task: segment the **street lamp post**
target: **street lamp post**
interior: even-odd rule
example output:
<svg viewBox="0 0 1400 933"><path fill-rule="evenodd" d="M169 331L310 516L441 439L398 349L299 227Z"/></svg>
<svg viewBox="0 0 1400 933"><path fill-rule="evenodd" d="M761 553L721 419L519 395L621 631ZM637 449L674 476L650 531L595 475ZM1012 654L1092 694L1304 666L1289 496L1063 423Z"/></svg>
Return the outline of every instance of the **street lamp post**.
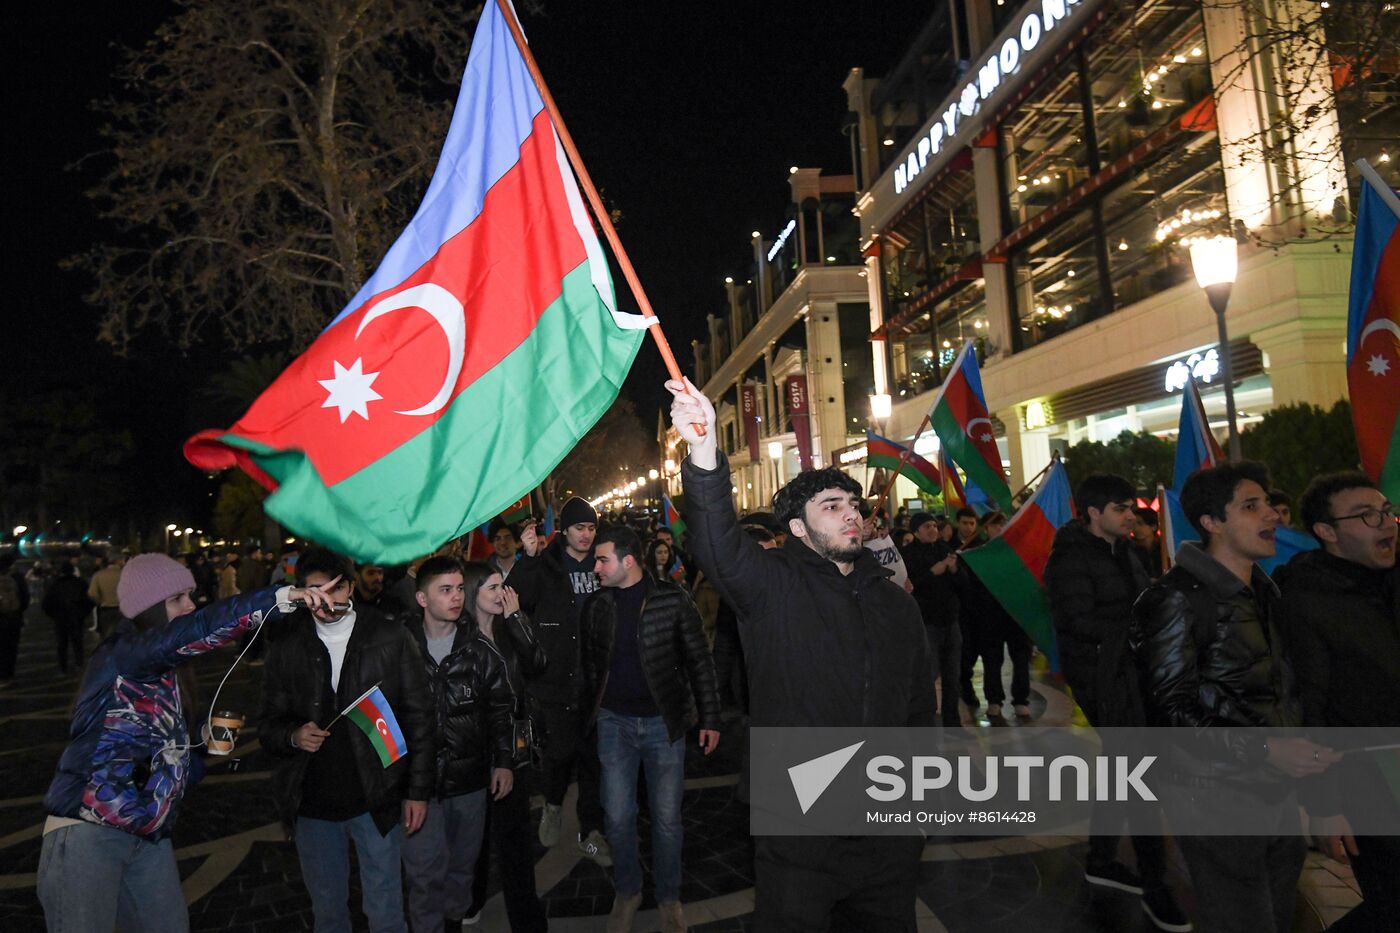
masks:
<svg viewBox="0 0 1400 933"><path fill-rule="evenodd" d="M784 453L782 442L774 440L769 442L767 449L769 457L773 464L773 475L774 479L773 494L776 495L777 491L782 485L782 466L781 461Z"/></svg>
<svg viewBox="0 0 1400 933"><path fill-rule="evenodd" d="M167 524L164 529L165 533L165 542L164 551L168 556L171 550L170 543L171 533L177 531L177 526L174 524Z"/></svg>
<svg viewBox="0 0 1400 933"><path fill-rule="evenodd" d="M1193 238L1189 246L1193 270L1198 283L1206 293L1217 320L1219 354L1226 399L1228 430L1228 449L1230 461L1242 460L1240 440L1238 430L1231 357L1225 314L1238 268L1237 243L1233 236L1226 235Z"/></svg>

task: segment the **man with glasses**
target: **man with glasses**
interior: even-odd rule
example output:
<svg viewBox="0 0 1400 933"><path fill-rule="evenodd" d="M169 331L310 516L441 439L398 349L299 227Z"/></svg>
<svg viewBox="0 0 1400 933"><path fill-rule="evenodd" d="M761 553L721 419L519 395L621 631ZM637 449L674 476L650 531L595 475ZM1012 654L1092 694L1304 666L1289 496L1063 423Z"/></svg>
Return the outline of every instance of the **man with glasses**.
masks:
<svg viewBox="0 0 1400 933"><path fill-rule="evenodd" d="M1396 563L1397 525L1394 506L1365 474L1349 472L1324 475L1313 480L1300 501L1303 526L1320 542L1321 549L1300 554L1278 573L1283 597L1281 620L1297 680L1306 725L1333 727L1391 727L1400 725L1400 571ZM1339 931L1381 929L1384 917L1394 918L1400 910L1400 838L1352 835L1352 824L1361 818L1347 803L1376 797L1365 788L1384 778L1365 755L1349 755L1332 782L1330 817L1313 820L1312 830L1330 856L1350 862L1365 901L1330 929ZM1380 815L1370 811L1365 816L1376 820Z"/></svg>

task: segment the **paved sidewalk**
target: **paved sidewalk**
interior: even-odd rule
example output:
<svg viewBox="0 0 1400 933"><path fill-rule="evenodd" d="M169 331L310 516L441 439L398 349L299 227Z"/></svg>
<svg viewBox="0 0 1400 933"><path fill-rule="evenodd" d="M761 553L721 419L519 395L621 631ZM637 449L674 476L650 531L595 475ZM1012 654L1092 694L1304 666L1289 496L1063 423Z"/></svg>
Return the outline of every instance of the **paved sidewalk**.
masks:
<svg viewBox="0 0 1400 933"><path fill-rule="evenodd" d="M302 886L295 852L276 822L267 784L268 760L249 737L237 748L238 772L221 763L187 795L174 838L193 929L277 933L311 929L310 904ZM995 933L1151 930L1136 898L1091 890L1081 882L1086 845L1081 837L938 839L925 849L919 904L919 931ZM78 680L58 676L49 622L35 615L25 628L15 685L0 692L0 891L0 929L13 933L44 928L34 886L43 816L41 801L65 738L68 707ZM693 929L705 933L753 930L752 855L745 808L733 798L740 761L741 731L730 721L718 751L709 760L691 750L684 806L685 828L683 901ZM536 877L555 931L601 932L613 896L607 873L580 856L571 842L575 825L570 816L560 845L550 852L537 847ZM1321 930L1357 901L1355 886L1346 868L1312 853L1300 887L1299 933ZM263 669L242 663L230 678L218 705L255 714ZM1037 723L1068 723L1073 712L1069 697L1037 676L1032 703ZM206 703L236 653L225 649L197 661L201 694ZM480 930L507 929L495 878ZM649 880L637 931L659 929ZM1178 859L1170 882L1188 907L1190 890ZM643 860L649 863L649 830L643 815L641 829ZM973 728L1016 728L980 719L968 723ZM359 901L357 881L352 877L352 904Z"/></svg>

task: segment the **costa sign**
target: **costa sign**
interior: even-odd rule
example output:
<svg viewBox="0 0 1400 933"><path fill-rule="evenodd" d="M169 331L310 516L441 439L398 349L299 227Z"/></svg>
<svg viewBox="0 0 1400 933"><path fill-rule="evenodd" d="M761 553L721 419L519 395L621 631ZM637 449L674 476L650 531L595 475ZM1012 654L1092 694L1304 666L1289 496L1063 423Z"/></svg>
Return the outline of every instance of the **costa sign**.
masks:
<svg viewBox="0 0 1400 933"><path fill-rule="evenodd" d="M970 78L945 103L945 107L907 151L901 163L896 165L893 177L894 193L899 194L927 167L929 160L955 139L965 120L978 112L982 106L1002 85L1004 79L1017 73L1028 56L1044 42L1086 0L1043 0L1039 4L1031 3L1028 10L999 44L993 44L986 60L969 68Z"/></svg>

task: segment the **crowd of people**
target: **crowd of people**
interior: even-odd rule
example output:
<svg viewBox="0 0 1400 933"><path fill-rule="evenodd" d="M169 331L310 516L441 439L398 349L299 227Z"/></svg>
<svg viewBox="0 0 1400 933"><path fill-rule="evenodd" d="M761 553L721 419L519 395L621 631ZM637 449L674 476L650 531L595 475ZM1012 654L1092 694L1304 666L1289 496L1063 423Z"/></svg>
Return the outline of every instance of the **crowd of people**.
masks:
<svg viewBox="0 0 1400 933"><path fill-rule="evenodd" d="M662 930L684 931L681 807L687 756L713 753L725 718L757 726L933 726L964 731L986 701L986 722L1032 721L1031 640L960 556L1003 532L1006 514L883 512L851 477L836 469L803 471L775 496L771 513L736 516L728 464L714 442L714 409L693 388L673 382L672 421L691 449L682 467L688 534L618 516L609 521L578 497L562 505L558 533L547 539L537 523L492 524L486 560L466 560L458 541L402 569L357 563L315 545L176 560L158 553L115 559L84 580L69 561L27 580L5 567L18 603L36 595L54 624L59 668L81 671L68 742L48 793L38 888L50 931L189 928L169 839L185 789L200 778L211 732L186 662L238 642L263 667L256 735L270 760L274 806L297 852L318 931L350 930L349 849L356 851L364 913L373 931L460 929L481 916L492 858L512 931L548 928L534 880L535 846L569 845L612 872L611 933L632 930L644 893L637 796L644 779L651 835L651 875ZM1351 861L1365 901L1335 929L1376 930L1396 913L1400 841L1351 833L1347 782L1374 780L1331 748L1282 732L1290 726L1393 725L1400 705L1400 592L1394 507L1362 473L1320 476L1301 498L1301 522L1322 544L1267 578L1259 568L1282 518L1262 467L1238 462L1195 473L1180 499L1202 543L1185 545L1163 573L1155 517L1124 478L1092 475L1074 491L1078 517L1059 529L1044 576L1065 681L1092 726L1189 726L1199 739L1171 764L1179 779L1147 817L1103 801L1095 807L1084 881L1137 896L1160 930L1290 930L1305 846L1294 779L1334 771L1343 792L1302 800L1313 833L1332 857ZM913 930L922 837L755 837L755 925L762 930ZM1177 833L1196 905L1190 919L1167 889L1167 829L1263 802L1281 817L1272 834L1235 837ZM343 713L376 690L392 713L379 720L380 743ZM83 665L87 626L96 625L101 643ZM1123 832L1131 836L1134 868L1119 856ZM531 818L530 794L544 798L537 822ZM979 659L984 697L973 691Z"/></svg>

